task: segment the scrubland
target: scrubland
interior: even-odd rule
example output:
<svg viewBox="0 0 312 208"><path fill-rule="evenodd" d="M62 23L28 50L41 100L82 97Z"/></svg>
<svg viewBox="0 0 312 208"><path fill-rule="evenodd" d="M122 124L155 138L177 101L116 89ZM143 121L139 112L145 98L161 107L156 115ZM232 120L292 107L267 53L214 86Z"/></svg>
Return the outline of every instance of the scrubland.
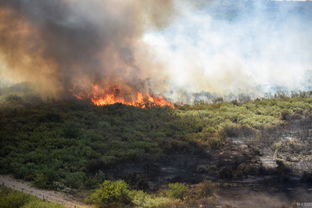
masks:
<svg viewBox="0 0 312 208"><path fill-rule="evenodd" d="M41 101L37 99L26 100L22 97L12 95L2 99L0 106L0 122L1 152L0 167L1 174L12 174L17 178L29 181L39 188L56 190L77 195L100 207L132 205L138 207L181 207L184 203L191 204L206 199L212 207L216 200L217 187L226 180L240 180L251 176L256 177L275 174L285 179L294 175L309 183L312 178L308 168L301 170L303 165L309 165L310 149L307 142L310 137L312 106L312 96L306 94L290 97L282 96L243 102L217 102L210 104L181 105L174 109L155 107L144 109L117 104L99 107L84 101L71 100L67 101ZM266 168L260 159L265 156L272 156L277 167ZM5 190L1 192L2 197L9 191ZM294 152L297 160L292 160ZM102 187L112 187L109 191ZM303 136L300 132L306 132Z"/></svg>

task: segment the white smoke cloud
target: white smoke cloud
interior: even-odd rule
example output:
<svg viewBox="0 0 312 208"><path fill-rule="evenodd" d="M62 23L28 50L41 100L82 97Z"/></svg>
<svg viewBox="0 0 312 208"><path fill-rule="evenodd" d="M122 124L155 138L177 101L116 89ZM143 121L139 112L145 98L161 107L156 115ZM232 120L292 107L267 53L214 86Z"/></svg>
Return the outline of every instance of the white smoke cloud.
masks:
<svg viewBox="0 0 312 208"><path fill-rule="evenodd" d="M307 86L305 80L308 71L312 69L312 28L308 26L311 20L311 16L306 16L312 9L312 4L304 5L300 3L290 4L273 2L261 1L215 1L200 9L189 6L189 4L176 1L177 7L181 15L171 26L160 32L151 31L145 34L144 41L151 45L155 50L157 58L166 65L170 75L171 86L173 90L182 89L191 92L205 91L222 95L229 94L249 93L260 96L267 92L274 92L277 88L291 91L306 90Z"/></svg>

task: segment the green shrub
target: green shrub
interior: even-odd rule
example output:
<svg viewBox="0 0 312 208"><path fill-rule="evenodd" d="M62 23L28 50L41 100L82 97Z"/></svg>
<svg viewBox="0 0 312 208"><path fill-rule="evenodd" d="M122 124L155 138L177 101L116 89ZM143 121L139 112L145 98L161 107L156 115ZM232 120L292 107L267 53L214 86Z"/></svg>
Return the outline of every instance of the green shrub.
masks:
<svg viewBox="0 0 312 208"><path fill-rule="evenodd" d="M64 206L58 204L47 202L45 202L37 198L23 193L18 191L14 191L8 188L7 188L0 186L0 207L3 208L64 208Z"/></svg>
<svg viewBox="0 0 312 208"><path fill-rule="evenodd" d="M143 192L144 191L131 191L131 195L132 201L135 207L140 208L153 208L168 207L167 205L173 201L175 200L165 197L154 196Z"/></svg>
<svg viewBox="0 0 312 208"><path fill-rule="evenodd" d="M14 191L10 191L6 193L8 194L1 193L0 202L0 207L3 208L19 208L23 206L24 205L29 202L30 198L30 196L24 194L19 192Z"/></svg>
<svg viewBox="0 0 312 208"><path fill-rule="evenodd" d="M80 134L80 129L79 124L72 121L67 121L66 123L65 121L64 128L64 136L67 138L77 138Z"/></svg>
<svg viewBox="0 0 312 208"><path fill-rule="evenodd" d="M128 186L124 181L120 180L114 182L112 181L106 180L105 182L88 197L86 201L89 203L96 205L100 207L124 207L132 204L130 195L130 191Z"/></svg>
<svg viewBox="0 0 312 208"><path fill-rule="evenodd" d="M182 183L172 183L168 185L168 190L165 191L166 196L173 198L180 199L184 199L186 195L187 195L189 191L186 185Z"/></svg>
<svg viewBox="0 0 312 208"><path fill-rule="evenodd" d="M253 129L249 127L244 125L230 124L226 124L223 128L220 133L220 137L223 138L229 138L246 137L252 137L256 135L256 131Z"/></svg>
<svg viewBox="0 0 312 208"><path fill-rule="evenodd" d="M56 178L55 174L52 170L46 169L44 170L42 170L35 175L34 182L35 185L41 188L46 188L48 189L53 188L53 182L54 182Z"/></svg>
<svg viewBox="0 0 312 208"><path fill-rule="evenodd" d="M61 206L63 205L47 202L46 202L39 200L33 200L21 207L22 208L64 208L64 206Z"/></svg>
<svg viewBox="0 0 312 208"><path fill-rule="evenodd" d="M69 186L67 187L75 188L77 189L78 188L82 185L85 177L85 174L82 172L77 172L75 173L69 173L65 175L65 179L66 183L65 185Z"/></svg>

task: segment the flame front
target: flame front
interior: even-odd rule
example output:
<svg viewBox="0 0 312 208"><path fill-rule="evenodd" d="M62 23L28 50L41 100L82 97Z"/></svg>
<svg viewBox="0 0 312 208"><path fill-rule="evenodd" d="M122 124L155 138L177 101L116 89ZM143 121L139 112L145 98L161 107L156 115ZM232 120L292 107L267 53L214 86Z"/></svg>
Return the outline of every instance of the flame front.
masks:
<svg viewBox="0 0 312 208"><path fill-rule="evenodd" d="M126 90L122 90L116 87L109 88L108 90L100 87L99 85L94 85L93 84L91 93L88 95L81 95L75 94L76 98L80 99L89 98L94 105L101 106L110 105L118 103L126 105L133 106L141 108L146 108L156 106L165 107L165 106L169 107L174 108L174 105L161 96L154 96L147 93L138 92L132 93L134 92L127 92L126 94Z"/></svg>

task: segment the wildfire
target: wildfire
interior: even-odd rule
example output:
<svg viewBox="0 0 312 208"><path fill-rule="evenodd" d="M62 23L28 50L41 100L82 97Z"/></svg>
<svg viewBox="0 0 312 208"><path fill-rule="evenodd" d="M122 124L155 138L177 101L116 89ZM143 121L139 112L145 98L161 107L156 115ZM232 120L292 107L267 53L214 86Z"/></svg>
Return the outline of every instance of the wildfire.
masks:
<svg viewBox="0 0 312 208"><path fill-rule="evenodd" d="M146 93L137 92L135 93L126 93L118 88L117 87L111 88L108 90L103 89L98 85L93 85L91 94L88 96L92 103L98 106L102 106L115 104L118 103L126 105L138 107L143 108L153 107L154 106L158 106L162 107L167 106L173 108L174 108L174 105L172 104L163 97L161 96L158 97L150 95ZM82 99L86 96L79 95L75 95L78 99Z"/></svg>

